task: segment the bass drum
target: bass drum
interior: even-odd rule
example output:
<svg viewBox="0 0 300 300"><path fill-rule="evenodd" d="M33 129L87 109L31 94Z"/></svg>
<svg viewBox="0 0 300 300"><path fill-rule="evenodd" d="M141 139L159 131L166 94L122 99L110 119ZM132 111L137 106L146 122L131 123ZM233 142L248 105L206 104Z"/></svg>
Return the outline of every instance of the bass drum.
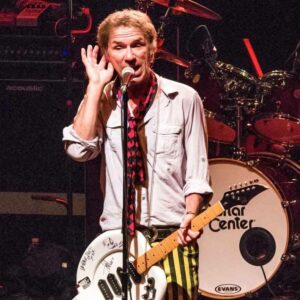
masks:
<svg viewBox="0 0 300 300"><path fill-rule="evenodd" d="M298 165L287 159L283 159L276 154L264 153L252 153L247 162L224 158L210 159L210 165L211 181L214 194L211 204L221 201L225 192L230 191L231 187L247 186L253 182L266 186L268 188L253 198L246 205L239 205L225 211L206 226L199 242L199 294L205 297L216 299L233 299L264 292L263 287L273 280L275 275L281 273L284 263L295 246L295 242L299 236L299 208L298 211L300 190L300 169Z"/></svg>

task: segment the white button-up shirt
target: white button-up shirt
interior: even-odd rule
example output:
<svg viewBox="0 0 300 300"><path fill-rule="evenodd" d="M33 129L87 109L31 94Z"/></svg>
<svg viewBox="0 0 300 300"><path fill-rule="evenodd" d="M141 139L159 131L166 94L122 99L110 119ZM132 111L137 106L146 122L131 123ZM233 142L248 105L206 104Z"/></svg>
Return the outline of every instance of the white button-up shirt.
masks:
<svg viewBox="0 0 300 300"><path fill-rule="evenodd" d="M145 116L143 122L138 125L138 134L145 162L147 183L145 187L137 188L136 199L137 222L143 225L179 225L185 212L185 196L195 192L204 195L212 194L209 182L207 151L207 138L204 112L202 102L197 92L187 85L166 79L156 75L158 82L158 91L152 104ZM66 152L75 160L84 161L95 158L101 152L101 146L105 154L105 162L102 158L102 164L105 163L104 208L100 220L100 224L103 230L107 230L121 228L122 222L123 177L121 129L121 104L114 97L112 91L112 83L106 87L102 101L100 116L103 127L99 129L99 136L93 140L87 141L80 139L71 125L63 130L63 140L67 142Z"/></svg>

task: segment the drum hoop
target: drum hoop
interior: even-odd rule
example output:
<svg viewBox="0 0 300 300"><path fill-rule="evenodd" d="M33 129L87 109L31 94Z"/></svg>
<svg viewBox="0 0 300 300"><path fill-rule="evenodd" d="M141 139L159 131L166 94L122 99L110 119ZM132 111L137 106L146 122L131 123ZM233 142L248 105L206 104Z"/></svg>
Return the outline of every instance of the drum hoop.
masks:
<svg viewBox="0 0 300 300"><path fill-rule="evenodd" d="M243 161L230 158L211 158L208 163L212 163L231 162L238 164L236 165L245 166L248 170L248 168L255 171L267 181L282 201L286 198L283 198L281 192L268 176L264 174L264 173L254 166L253 166L248 163L250 160ZM264 283L262 283L256 287L256 288L241 295L241 294L235 296L230 294L230 299L235 299L243 297L248 293L254 293L267 285ZM228 299L228 297L224 297L203 291L200 289L198 289L198 293L201 295L218 299ZM273 272L268 279L268 281L272 280L283 266L285 261L281 260L277 267L273 271ZM290 225L290 211L289 211L283 207L284 214L288 225ZM282 255L286 254L289 248L290 242L290 238L285 241L284 253ZM290 226L288 226L287 231L287 236L290 237Z"/></svg>
<svg viewBox="0 0 300 300"><path fill-rule="evenodd" d="M223 122L223 123L233 129L234 129L234 128L233 124L230 124L234 122L231 121L231 122L227 119L225 115L213 112L214 111L208 110L205 109L205 116L212 119L216 119L215 120Z"/></svg>
<svg viewBox="0 0 300 300"><path fill-rule="evenodd" d="M284 200L280 192L277 187L268 176L261 171L257 168L249 163L252 160L239 160L231 158L211 158L210 160L209 158L209 163L213 163L215 162L217 163L223 161L230 161L235 163L239 165L247 167L249 169L254 170L265 179L276 192L277 193L278 193L281 199Z"/></svg>
<svg viewBox="0 0 300 300"><path fill-rule="evenodd" d="M295 76L287 71L283 70L274 70L269 72L268 72L264 74L262 78L259 80L264 81L267 79L280 78L294 78Z"/></svg>
<svg viewBox="0 0 300 300"><path fill-rule="evenodd" d="M267 152L261 151L263 152L254 152L247 155L249 156L254 155L258 155L268 157L274 157L285 160L286 161L290 164L294 166L295 168L295 169L299 170L299 176L300 174L300 164L288 158L281 155L275 153Z"/></svg>
<svg viewBox="0 0 300 300"><path fill-rule="evenodd" d="M244 70L229 64L219 61L216 62L216 66L219 70L223 70L227 72L233 74L242 76L241 77L241 78L249 80L253 83L257 81L256 80L255 76L251 75L251 74Z"/></svg>
<svg viewBox="0 0 300 300"><path fill-rule="evenodd" d="M300 122L300 118L297 118L289 114L287 114L280 112L274 112L272 113L261 113L256 115L253 119L253 121L255 121L263 119L263 117L276 117L280 119L285 119Z"/></svg>
<svg viewBox="0 0 300 300"><path fill-rule="evenodd" d="M216 294L208 293L210 292L203 291L199 289L198 292L199 295L210 298L215 299L235 299L240 298L246 295L247 294L241 295L243 296L239 295L233 296L235 295L230 295L230 298L229 298L225 296L223 297Z"/></svg>
<svg viewBox="0 0 300 300"><path fill-rule="evenodd" d="M260 157L264 158L268 158L272 157L273 158L277 158L278 160L282 160L288 163L289 167L291 165L293 166L293 170L296 171L299 175L300 177L300 165L299 165L291 160L283 156L281 156L275 153L263 152L254 152L249 154L248 154L248 161L252 161L250 160L249 159L251 156L255 156L259 159ZM276 180L272 178L267 175L264 176L268 177L273 183L274 180L274 185L281 195L281 198L285 201L289 201L286 196L282 188ZM288 205L287 210L286 210L289 216L290 218L291 216L291 210L289 206Z"/></svg>

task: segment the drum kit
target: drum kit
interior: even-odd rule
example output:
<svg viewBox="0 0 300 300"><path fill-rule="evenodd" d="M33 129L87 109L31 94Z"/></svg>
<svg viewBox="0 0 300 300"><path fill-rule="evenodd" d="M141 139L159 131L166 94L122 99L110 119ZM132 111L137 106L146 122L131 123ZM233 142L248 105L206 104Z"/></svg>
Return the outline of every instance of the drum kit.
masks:
<svg viewBox="0 0 300 300"><path fill-rule="evenodd" d="M246 186L254 181L268 188L244 206L240 205L225 212L205 227L203 235L199 240L200 251L199 262L199 294L201 298L218 299L227 299L248 298L267 299L277 293L284 294L288 284L283 280L299 260L300 238L300 98L300 75L284 70L276 70L266 73L260 78L232 65L216 60L210 61L208 65L203 61L192 62L179 57L159 47L156 58L168 61L185 68L185 83L195 88L202 98L206 117L208 133L211 182L214 192L211 204L222 199L222 195L237 186ZM181 0L175 1L156 0L152 1L177 12L182 12L213 20L219 20L221 16L196 2ZM141 4L150 1L136 1Z"/></svg>
<svg viewBox="0 0 300 300"><path fill-rule="evenodd" d="M230 299L256 295L260 299L269 299L261 294L261 290L282 286L276 293L283 293L288 282L280 282L280 276L292 271L291 264L299 260L300 218L300 167L297 155L300 149L300 79L290 72L278 70L267 73L261 78L257 78L238 68L217 61L214 66L215 71L200 75L201 80L195 84L192 79L193 85L202 97L205 110L208 130L211 180L214 193L212 204L220 199L229 186L235 186L255 180L268 187L267 191L262 193L242 208L229 211L218 218L205 228L203 236L199 240L200 249L199 274L203 279L199 286L200 293L211 298Z"/></svg>

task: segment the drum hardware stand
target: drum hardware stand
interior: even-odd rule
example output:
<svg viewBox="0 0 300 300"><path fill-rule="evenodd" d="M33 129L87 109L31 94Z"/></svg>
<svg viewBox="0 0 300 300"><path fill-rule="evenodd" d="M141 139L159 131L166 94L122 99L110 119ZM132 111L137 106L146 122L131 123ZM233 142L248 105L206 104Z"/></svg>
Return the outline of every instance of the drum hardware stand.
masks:
<svg viewBox="0 0 300 300"><path fill-rule="evenodd" d="M233 158L240 160L244 160L246 156L246 151L244 147L241 147L241 139L242 129L241 124L243 119L242 112L242 106L244 105L244 101L243 98L237 97L236 102L236 137L235 146L233 152Z"/></svg>
<svg viewBox="0 0 300 300"><path fill-rule="evenodd" d="M160 17L160 26L157 31L158 41L159 44L158 47L161 47L164 41L164 36L165 28L169 22L170 15L171 9L171 7L168 7L164 16Z"/></svg>
<svg viewBox="0 0 300 300"><path fill-rule="evenodd" d="M139 10L147 14L148 10L152 5L153 7L153 2L148 0L135 0L135 9Z"/></svg>

